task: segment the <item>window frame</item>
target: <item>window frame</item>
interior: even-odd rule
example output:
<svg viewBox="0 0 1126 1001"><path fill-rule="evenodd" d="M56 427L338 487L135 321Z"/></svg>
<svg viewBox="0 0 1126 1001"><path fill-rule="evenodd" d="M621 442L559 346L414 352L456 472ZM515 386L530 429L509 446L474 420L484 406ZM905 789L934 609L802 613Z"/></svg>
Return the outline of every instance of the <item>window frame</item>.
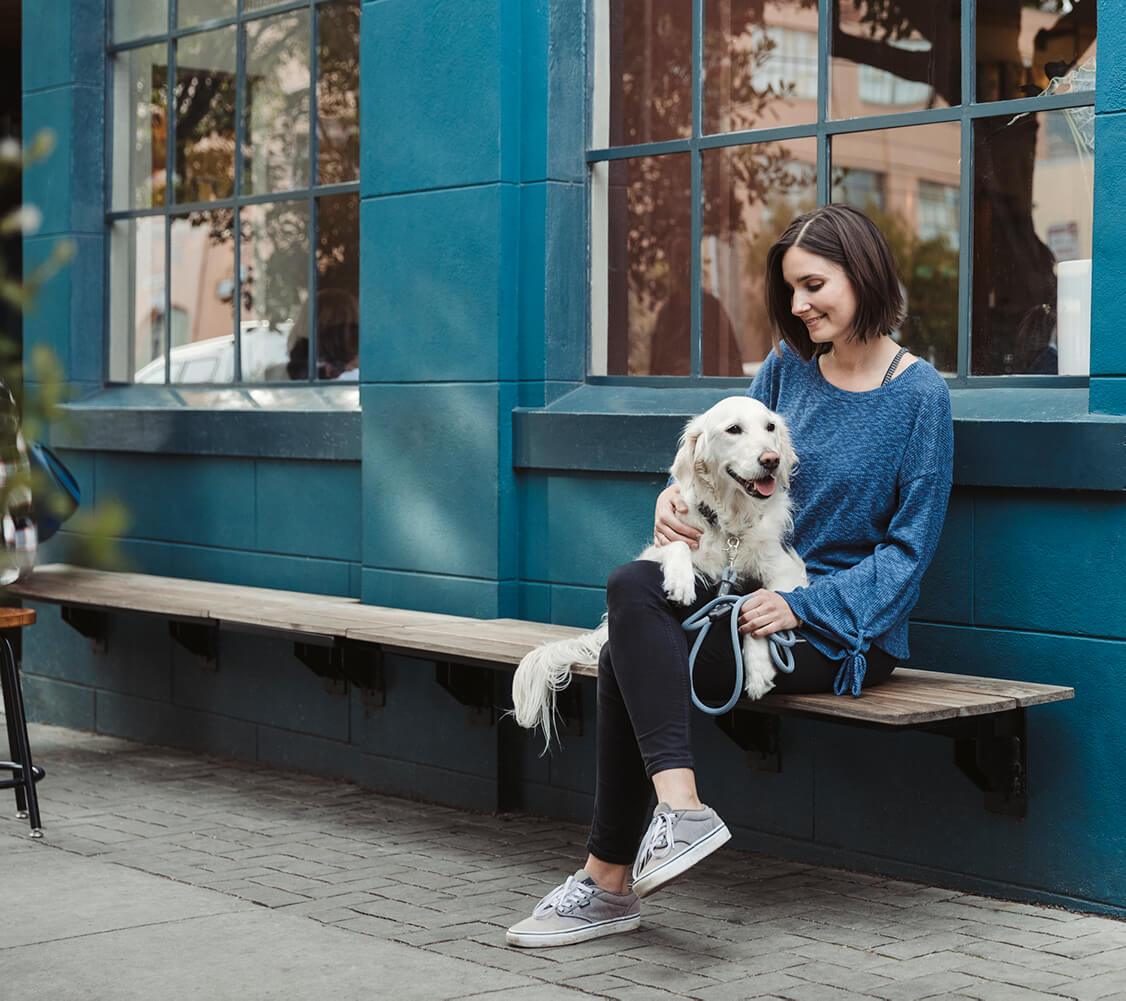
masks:
<svg viewBox="0 0 1126 1001"><path fill-rule="evenodd" d="M113 224L145 218L166 219L164 246L164 382L155 385L167 390L232 390L286 387L333 387L332 380L317 380L316 303L317 289L318 199L337 195L360 194L359 161L354 182L311 185L250 195L242 195L244 126L246 91L246 24L304 10L309 12L309 144L309 180L315 182L319 168L319 146L317 129L320 32L318 10L344 4L339 0L287 0L260 10L246 11L243 0L236 0L235 15L177 28L179 0L168 0L167 31L114 43L113 38L114 0L106 0L102 44L105 77L104 128L105 172L103 181L105 252L103 283L105 292L103 308L104 330L102 384L108 388L134 387L137 383L111 380L110 363L114 324L111 290L112 264L109 248ZM241 209L255 205L303 201L308 207L308 240L309 372L305 380L246 381L242 378L242 338ZM180 214L219 209L230 209L234 234L233 346L234 350L233 376L231 382L181 383L171 381L171 220ZM234 166L234 188L231 197L202 202L175 202L173 182L176 150L176 115L171 111L176 81L176 42L183 38L232 26L236 27L236 82ZM113 209L114 151L114 74L116 57L126 51L163 44L167 51L167 132L165 142L166 194L164 204L147 208ZM361 43L357 37L357 62Z"/></svg>
<svg viewBox="0 0 1126 1001"><path fill-rule="evenodd" d="M843 119L829 118L830 52L833 0L818 0L818 86L816 123L755 129L719 134L703 134L704 0L692 0L692 136L685 138L620 146L594 147L593 136L599 74L599 9L612 0L592 0L588 9L587 140L588 286L591 290L586 323L585 380L588 384L612 386L745 387L749 378L701 375L702 333L701 305L703 188L702 157L703 151L773 141L814 137L817 145L817 206L829 204L831 187L830 143L833 136L928 124L958 122L961 129L959 237L957 372L945 377L949 388L1089 388L1090 375L970 375L970 337L973 272L973 201L974 160L973 125L977 119L1096 106L1096 90L977 103L976 88L976 0L960 0L961 103L957 106ZM606 296L606 277L593 274L595 223L593 207L594 167L601 162L677 153L689 153L691 173L691 271L691 348L689 376L592 375L593 299ZM605 86L613 86L606 73Z"/></svg>

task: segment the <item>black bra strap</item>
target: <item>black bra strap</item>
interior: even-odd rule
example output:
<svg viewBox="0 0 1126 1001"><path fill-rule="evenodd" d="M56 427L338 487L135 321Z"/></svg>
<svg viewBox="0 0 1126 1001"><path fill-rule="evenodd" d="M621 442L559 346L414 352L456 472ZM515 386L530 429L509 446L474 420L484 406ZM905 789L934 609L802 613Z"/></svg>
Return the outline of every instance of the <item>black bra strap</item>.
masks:
<svg viewBox="0 0 1126 1001"><path fill-rule="evenodd" d="M892 380L902 358L907 352L907 347L901 347L891 363L882 381L881 386L885 386Z"/></svg>

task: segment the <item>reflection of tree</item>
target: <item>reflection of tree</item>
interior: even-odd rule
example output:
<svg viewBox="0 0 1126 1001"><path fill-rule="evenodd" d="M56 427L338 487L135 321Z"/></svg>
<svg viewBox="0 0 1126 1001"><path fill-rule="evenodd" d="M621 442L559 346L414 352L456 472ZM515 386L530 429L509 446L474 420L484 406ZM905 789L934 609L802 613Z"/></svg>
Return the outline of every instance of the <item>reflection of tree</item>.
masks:
<svg viewBox="0 0 1126 1001"><path fill-rule="evenodd" d="M687 157L672 155L610 164L611 219L621 220L628 232L628 292L611 282L611 330L629 331L634 342L649 335L651 318L663 312L665 327L672 324L662 306L674 299L679 323L687 323L687 298L681 294L687 277L687 242L692 225ZM621 81L621 109L612 109L615 142L635 142L687 134L691 121L691 36L680 0L654 0L628 9L637 22L620 17L613 47L619 65L612 75ZM720 110L725 129L770 124L773 112L792 97L793 85L762 77L776 44L765 26L764 0L707 0L706 74L722 88L722 101L708 100L709 128L718 128ZM733 244L755 218L768 196L777 194L786 203L811 190L812 164L801 164L781 143L766 143L703 156L703 234ZM710 310L705 301L703 320L716 313L716 331L705 330L705 355L722 356L727 338L722 309ZM775 0L774 7L816 8L816 0ZM620 349L612 370L626 370L626 360ZM635 361L641 355L635 344L627 353ZM710 352L709 332L721 347ZM689 349L686 330L682 350ZM658 59L650 49L658 45Z"/></svg>
<svg viewBox="0 0 1126 1001"><path fill-rule="evenodd" d="M191 66L193 62L234 64L234 29L222 29L187 38L200 53L191 53L185 41L179 43L178 60L183 53L185 65L177 64L174 106L176 114L175 187L176 201L191 202L228 197L233 194L234 184L235 110L236 77L234 72L212 66Z"/></svg>
<svg viewBox="0 0 1126 1001"><path fill-rule="evenodd" d="M288 15L249 22L247 29L247 66L243 148L243 185L245 193L306 186L309 182L309 16L307 11L297 11ZM303 83L300 88L291 85L299 80Z"/></svg>
<svg viewBox="0 0 1126 1001"><path fill-rule="evenodd" d="M943 236L923 240L918 235L917 228L897 212L883 210L870 205L861 207L887 238L905 294L907 317L901 329L901 342L941 371L956 372L958 319L958 276L959 254Z"/></svg>
<svg viewBox="0 0 1126 1001"><path fill-rule="evenodd" d="M309 249L308 228L308 201L302 200L243 207L240 214L241 265L243 272L241 289L243 318L264 321L273 330L286 321L294 322L307 296Z"/></svg>
<svg viewBox="0 0 1126 1001"><path fill-rule="evenodd" d="M1056 300L1054 257L1034 229L1032 196L1038 128L1037 115L982 123L975 135L974 260L972 370L975 374L1027 372L1039 366L1051 331L1050 324L1028 320L1054 313ZM961 103L958 0L849 0L862 29L859 35L843 31L838 17L833 29L833 55L880 68L907 80L931 84L949 104ZM990 53L1008 53L1007 58L978 56L978 92L988 94L986 74L999 74L999 97L1028 96L1046 85L1045 68L1054 76L1067 72L1095 40L1096 0L1030 2L1026 0L993 0L978 12L978 48L981 53L987 36ZM918 245L911 253L912 266L899 263L913 299L910 312L916 315L915 302L934 302L938 312L923 314L921 305L910 336L930 339L945 326L940 308L955 298L938 276L946 272L943 247ZM1036 33L1034 70L1023 70L1019 47L1024 13L1031 8L1059 18ZM924 39L930 46L914 52L891 44L906 38ZM917 268L936 268L934 280L911 284ZM918 254L935 259L927 263L916 260Z"/></svg>
<svg viewBox="0 0 1126 1001"><path fill-rule="evenodd" d="M318 113L317 132L319 148L319 182L327 184L355 181L358 176L359 154L359 32L360 6L358 0L322 6L318 11L318 26L319 76L317 88Z"/></svg>

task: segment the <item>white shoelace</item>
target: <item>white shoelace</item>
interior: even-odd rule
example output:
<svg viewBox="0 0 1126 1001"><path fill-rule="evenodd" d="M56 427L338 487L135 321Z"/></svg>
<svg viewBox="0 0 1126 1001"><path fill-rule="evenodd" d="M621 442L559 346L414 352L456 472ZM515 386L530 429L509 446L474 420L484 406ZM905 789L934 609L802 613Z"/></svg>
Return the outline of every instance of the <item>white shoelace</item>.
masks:
<svg viewBox="0 0 1126 1001"><path fill-rule="evenodd" d="M662 812L655 815L643 841L634 866L633 875L635 880L640 876L645 864L653 857L659 857L667 853L673 844L673 828L676 818L673 812Z"/></svg>
<svg viewBox="0 0 1126 1001"><path fill-rule="evenodd" d="M567 914L577 906L582 906L593 896L594 888L576 880L574 876L569 876L565 882L546 895L536 906L534 914L540 916L553 909L560 914Z"/></svg>

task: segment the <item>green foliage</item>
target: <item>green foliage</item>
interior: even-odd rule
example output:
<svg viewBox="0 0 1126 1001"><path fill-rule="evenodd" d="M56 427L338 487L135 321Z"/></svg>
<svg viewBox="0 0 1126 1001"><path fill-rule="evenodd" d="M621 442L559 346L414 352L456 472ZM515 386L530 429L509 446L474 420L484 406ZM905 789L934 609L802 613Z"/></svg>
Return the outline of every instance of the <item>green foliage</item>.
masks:
<svg viewBox="0 0 1126 1001"><path fill-rule="evenodd" d="M54 352L45 345L36 345L24 356L18 344L0 339L0 380L13 391L17 409L0 397L0 457L14 469L20 464L12 444L20 429L26 442L48 441L51 431L64 426L69 419L64 405L69 397L65 370ZM96 510L84 507L66 524L71 541L69 560L112 568L122 564L116 541L129 523L125 507L117 500L100 501ZM75 253L74 242L63 237L54 241L48 258L22 279L7 273L0 257L0 299L23 314L32 312L45 284L71 261ZM25 504L28 490L58 514L66 512L66 499L58 495L50 481L39 472L21 468L0 486L0 511L14 511ZM47 160L55 148L54 134L45 129L24 149L13 139L0 140L0 190L16 184L26 167ZM42 220L37 208L23 203L0 220L0 238L18 239L35 234ZM16 563L11 554L0 549L0 566Z"/></svg>

